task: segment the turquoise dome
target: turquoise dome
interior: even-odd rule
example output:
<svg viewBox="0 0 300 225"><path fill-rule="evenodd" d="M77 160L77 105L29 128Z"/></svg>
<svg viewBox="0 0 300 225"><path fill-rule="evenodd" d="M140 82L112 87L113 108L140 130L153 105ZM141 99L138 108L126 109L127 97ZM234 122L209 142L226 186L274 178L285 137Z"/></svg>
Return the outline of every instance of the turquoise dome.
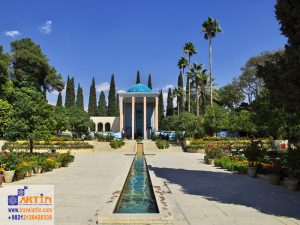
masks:
<svg viewBox="0 0 300 225"><path fill-rule="evenodd" d="M139 84L135 84L130 87L127 91L129 93L149 93L153 92L152 89L150 89L147 85L140 83Z"/></svg>

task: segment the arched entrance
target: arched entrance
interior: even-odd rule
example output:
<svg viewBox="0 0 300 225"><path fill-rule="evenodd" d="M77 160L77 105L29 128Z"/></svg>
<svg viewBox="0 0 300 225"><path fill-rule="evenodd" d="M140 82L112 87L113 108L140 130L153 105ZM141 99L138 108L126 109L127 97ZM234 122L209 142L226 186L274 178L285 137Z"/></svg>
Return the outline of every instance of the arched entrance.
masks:
<svg viewBox="0 0 300 225"><path fill-rule="evenodd" d="M111 127L110 123L106 122L108 123L105 123L105 130L106 132L110 132L111 131Z"/></svg>
<svg viewBox="0 0 300 225"><path fill-rule="evenodd" d="M97 130L99 132L103 132L103 123L99 122L101 123L98 123L97 127L98 125Z"/></svg>

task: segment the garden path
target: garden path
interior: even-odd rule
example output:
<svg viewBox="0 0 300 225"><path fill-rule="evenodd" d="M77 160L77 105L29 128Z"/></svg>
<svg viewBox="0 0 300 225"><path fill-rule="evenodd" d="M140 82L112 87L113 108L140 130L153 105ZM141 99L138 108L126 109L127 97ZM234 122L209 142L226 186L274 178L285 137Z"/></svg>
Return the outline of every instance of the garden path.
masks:
<svg viewBox="0 0 300 225"><path fill-rule="evenodd" d="M251 178L246 175L234 174L205 164L203 160L203 154L197 153L189 153L177 152L169 153L161 151L154 156L147 156L148 163L157 176L164 179L171 192L173 197L187 218L190 224L195 225L267 225L300 225L300 191L294 192L288 191L284 185L277 186L269 184L266 180L259 178Z"/></svg>

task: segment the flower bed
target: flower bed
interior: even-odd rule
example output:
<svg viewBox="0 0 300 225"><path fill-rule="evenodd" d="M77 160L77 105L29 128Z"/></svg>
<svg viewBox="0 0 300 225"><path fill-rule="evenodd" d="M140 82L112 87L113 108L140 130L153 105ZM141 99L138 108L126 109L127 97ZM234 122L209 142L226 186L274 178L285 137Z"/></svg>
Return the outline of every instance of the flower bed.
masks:
<svg viewBox="0 0 300 225"><path fill-rule="evenodd" d="M11 151L9 152L2 152L0 155L0 171L5 175L6 172L9 171L13 172L13 180L19 180L25 177L31 176L32 173L36 173L47 172L59 167L63 166L64 167L68 166L68 164L74 161L74 156L69 153L71 152L63 153L35 153L15 152Z"/></svg>
<svg viewBox="0 0 300 225"><path fill-rule="evenodd" d="M90 149L94 148L94 146L86 142L80 141L39 141L34 143L34 149L82 149ZM2 150L28 150L29 148L29 143L26 141L19 141L15 142L7 142L2 146Z"/></svg>
<svg viewBox="0 0 300 225"><path fill-rule="evenodd" d="M197 139L193 138L189 138L185 140L185 144L184 144L186 152L204 152L205 149L213 145L225 146L226 151L229 147L231 150L235 150L238 151L242 149L244 149L252 142L248 139L235 139L227 137L206 137ZM267 139L263 139L262 142L264 146L265 147L269 149L271 148L271 145L269 140Z"/></svg>
<svg viewBox="0 0 300 225"><path fill-rule="evenodd" d="M295 146L291 145L287 151L280 151L267 149L268 146L260 140L251 140L250 144L243 149L238 150L232 149L231 145L225 144L225 142L219 142L212 144L208 144L206 147L204 160L209 164L213 163L217 167L240 173L248 173L250 177L256 177L257 172L260 177L267 177L270 183L274 185L279 185L281 180L286 179L289 190L297 190L297 186L299 182L300 174L300 149Z"/></svg>

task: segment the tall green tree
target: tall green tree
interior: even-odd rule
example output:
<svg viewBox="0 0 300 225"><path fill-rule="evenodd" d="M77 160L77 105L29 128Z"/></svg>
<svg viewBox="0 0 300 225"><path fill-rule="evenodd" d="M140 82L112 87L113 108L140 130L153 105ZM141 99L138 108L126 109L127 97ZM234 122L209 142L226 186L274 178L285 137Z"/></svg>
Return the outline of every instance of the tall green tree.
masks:
<svg viewBox="0 0 300 225"><path fill-rule="evenodd" d="M104 91L101 91L99 98L98 108L99 114L99 116L107 116L107 105Z"/></svg>
<svg viewBox="0 0 300 225"><path fill-rule="evenodd" d="M46 56L42 51L41 47L33 42L30 38L23 38L25 39L18 40L11 43L12 58L11 63L13 68L10 74L14 82L17 87L25 87L32 86L43 93L46 98L46 93L55 90L60 92L64 88L64 84L62 80L62 75L58 74L55 68L49 64L48 60Z"/></svg>
<svg viewBox="0 0 300 225"><path fill-rule="evenodd" d="M192 42L189 42L185 43L185 44L183 48L183 53L188 55L188 63L190 64L191 57L195 54L197 54L197 50L195 46Z"/></svg>
<svg viewBox="0 0 300 225"><path fill-rule="evenodd" d="M117 108L116 91L116 86L115 84L114 73L111 77L109 92L108 99L108 106L107 115L110 116L117 116L118 106Z"/></svg>
<svg viewBox="0 0 300 225"><path fill-rule="evenodd" d="M13 103L13 108L12 119L7 123L5 130L5 135L8 140L13 141L20 139L24 140L28 140L30 145L30 152L33 152L34 141L49 140L52 133L54 133L55 126L55 122L53 118L53 106L49 105L42 93L41 93L32 87L23 87L20 89L15 89L15 100Z"/></svg>
<svg viewBox="0 0 300 225"><path fill-rule="evenodd" d="M13 109L12 105L7 102L6 100L0 99L0 136L3 136L4 131L4 127L6 127L6 125L11 119L12 114L13 110Z"/></svg>
<svg viewBox="0 0 300 225"><path fill-rule="evenodd" d="M173 116L174 112L173 99L172 90L170 87L168 90L167 102L166 115L167 116Z"/></svg>
<svg viewBox="0 0 300 225"><path fill-rule="evenodd" d="M173 91L173 96L177 98L177 113L178 117L180 115L181 101L181 96L182 96L184 92L182 88L180 87L175 87Z"/></svg>
<svg viewBox="0 0 300 225"><path fill-rule="evenodd" d="M229 108L232 109L238 106L245 98L245 97L242 91L233 84L229 84L224 86L219 89L219 102L221 105Z"/></svg>
<svg viewBox="0 0 300 225"><path fill-rule="evenodd" d="M206 83L205 84L206 78L206 69L203 68L203 64L199 64L193 63L193 64L189 69L188 73L192 80L195 84L195 89L196 107L196 115L199 116L199 111L200 113L199 106L199 86L201 83L201 87L202 103L204 104L205 102L205 90L204 90ZM202 111L204 107L204 105L203 106Z"/></svg>
<svg viewBox="0 0 300 225"><path fill-rule="evenodd" d="M204 115L204 123L206 131L207 134L212 135L213 135L223 130L225 130L228 128L229 124L229 114L228 110L223 107L216 105L212 106L214 107L208 107Z"/></svg>
<svg viewBox="0 0 300 225"><path fill-rule="evenodd" d="M78 135L87 134L88 132L88 130L91 124L90 118L89 114L85 111L79 108L74 105L68 109L69 122L71 129L71 131L77 133Z"/></svg>
<svg viewBox="0 0 300 225"><path fill-rule="evenodd" d="M0 98L1 96L2 84L3 86L6 82L8 78L8 76L7 71L10 59L10 57L8 53L4 53L3 48L3 46L0 46Z"/></svg>
<svg viewBox="0 0 300 225"><path fill-rule="evenodd" d="M148 86L151 90L152 88L152 81L151 74L149 74L148 79Z"/></svg>
<svg viewBox="0 0 300 225"><path fill-rule="evenodd" d="M95 80L93 77L92 82L92 83L90 87L90 91L88 107L88 114L91 116L97 116L97 108L96 91Z"/></svg>
<svg viewBox="0 0 300 225"><path fill-rule="evenodd" d="M66 108L69 108L75 104L75 88L74 79L72 76L71 79L68 75L66 90L65 105Z"/></svg>
<svg viewBox="0 0 300 225"><path fill-rule="evenodd" d="M266 86L269 89L271 98L274 99L273 104L282 109L290 114L296 113L300 118L300 73L299 75L300 67L300 40L299 36L300 18L300 2L295 0L278 0L275 9L276 17L280 24L280 29L282 33L289 40L285 46L285 50L283 55L277 54L267 63L265 67L261 69L259 74L263 79Z"/></svg>
<svg viewBox="0 0 300 225"><path fill-rule="evenodd" d="M63 106L62 101L62 95L60 91L57 98L57 101L56 106Z"/></svg>
<svg viewBox="0 0 300 225"><path fill-rule="evenodd" d="M209 58L210 72L209 76L210 88L210 101L211 107L213 104L213 83L212 64L212 38L214 38L218 33L222 32L221 26L220 25L217 20L210 17L208 17L208 18L202 25L201 33L202 31L204 34L204 38L207 40L209 40Z"/></svg>
<svg viewBox="0 0 300 225"><path fill-rule="evenodd" d="M136 84L137 84L141 83L140 76L140 71L138 69L136 79Z"/></svg>
<svg viewBox="0 0 300 225"><path fill-rule="evenodd" d="M60 132L67 130L71 130L69 114L68 116L68 110L65 108L61 106L56 106L54 110L53 118L55 122L55 133L58 134Z"/></svg>
<svg viewBox="0 0 300 225"><path fill-rule="evenodd" d="M182 91L182 95L179 96L180 100L179 99L180 105L180 112L184 112L185 108L185 100L184 91ZM180 71L180 73L178 77L178 89L184 90L183 77L182 73Z"/></svg>
<svg viewBox="0 0 300 225"><path fill-rule="evenodd" d="M197 54L197 50L195 46L192 42L189 42L184 45L183 52L184 53L188 55L188 67L191 63L191 57L195 54ZM188 98L187 104L188 106L188 112L190 112L190 108L191 102L190 97L191 99L191 89L190 78L188 74L187 75L187 81L186 86L187 84L187 90L186 90Z"/></svg>
<svg viewBox="0 0 300 225"><path fill-rule="evenodd" d="M265 65L265 62L271 59L275 52L264 52L259 55L251 57L241 69L241 73L238 77L234 78L233 83L236 87L245 94L250 105L253 101L259 94L264 85L263 79L257 76L257 71L259 66L261 66ZM277 52L281 52L283 51L279 51Z"/></svg>
<svg viewBox="0 0 300 225"><path fill-rule="evenodd" d="M183 75L185 71L185 67L186 69L189 65L189 63L185 57L181 57L178 62L177 65L179 69L182 73Z"/></svg>
<svg viewBox="0 0 300 225"><path fill-rule="evenodd" d="M81 109L84 110L84 103L83 90L81 86L79 85L81 84L78 84L77 93L76 106Z"/></svg>
<svg viewBox="0 0 300 225"><path fill-rule="evenodd" d="M164 108L163 95L162 90L160 90L159 97L158 112L158 125L160 129L162 122L162 121L164 117Z"/></svg>

